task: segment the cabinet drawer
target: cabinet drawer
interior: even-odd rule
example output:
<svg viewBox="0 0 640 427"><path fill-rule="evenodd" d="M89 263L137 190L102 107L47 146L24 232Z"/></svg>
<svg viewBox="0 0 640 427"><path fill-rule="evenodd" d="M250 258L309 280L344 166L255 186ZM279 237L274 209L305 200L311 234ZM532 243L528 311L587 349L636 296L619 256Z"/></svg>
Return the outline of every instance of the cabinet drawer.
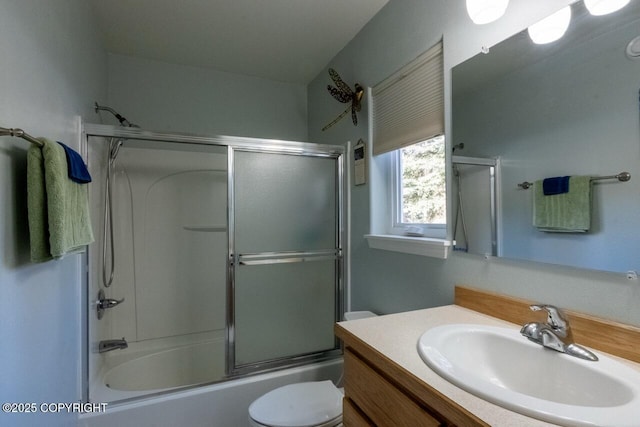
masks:
<svg viewBox="0 0 640 427"><path fill-rule="evenodd" d="M344 355L345 383L345 396L353 401L377 426L384 427L388 426L425 427L438 426L442 424L413 400L389 382L353 353L347 349Z"/></svg>
<svg viewBox="0 0 640 427"><path fill-rule="evenodd" d="M349 398L343 398L343 425L346 427L375 427L375 425L371 422L366 417L354 404Z"/></svg>

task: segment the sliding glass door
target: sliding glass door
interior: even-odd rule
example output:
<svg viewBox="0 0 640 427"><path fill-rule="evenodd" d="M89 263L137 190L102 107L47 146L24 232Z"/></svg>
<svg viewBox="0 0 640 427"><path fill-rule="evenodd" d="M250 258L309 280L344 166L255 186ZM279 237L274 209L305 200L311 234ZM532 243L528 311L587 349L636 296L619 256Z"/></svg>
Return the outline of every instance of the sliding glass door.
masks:
<svg viewBox="0 0 640 427"><path fill-rule="evenodd" d="M229 167L231 175L229 193L230 219L229 246L229 328L228 367L230 375L288 364L295 358L301 361L324 357L340 349L333 333L333 324L338 320L341 307L342 257L342 154L330 152L299 152L235 148L230 151Z"/></svg>

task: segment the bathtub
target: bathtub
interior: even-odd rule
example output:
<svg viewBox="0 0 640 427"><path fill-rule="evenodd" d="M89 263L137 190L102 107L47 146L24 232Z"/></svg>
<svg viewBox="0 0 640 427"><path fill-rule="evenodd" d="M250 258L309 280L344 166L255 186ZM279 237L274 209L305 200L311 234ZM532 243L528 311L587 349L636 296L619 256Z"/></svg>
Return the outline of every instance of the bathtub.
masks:
<svg viewBox="0 0 640 427"><path fill-rule="evenodd" d="M111 389L122 391L153 391L217 381L225 377L224 360L225 354L224 341L210 341L170 349L135 358L113 367L106 372L103 382Z"/></svg>
<svg viewBox="0 0 640 427"><path fill-rule="evenodd" d="M104 354L99 375L95 376L89 390L89 401L96 403L116 403L138 397L158 394L177 389L224 380L225 376L225 339L209 334L201 334L193 336L131 343L126 350L116 350Z"/></svg>
<svg viewBox="0 0 640 427"><path fill-rule="evenodd" d="M186 351L191 352L196 365L200 365L198 355L207 354L206 345L200 348L179 348L151 354L127 361L104 372L102 387L97 388L91 400L95 403L110 402L105 412L80 415L78 425L82 427L171 427L179 426L190 427L248 427L248 408L251 402L268 391L286 384L305 381L317 381L329 379L338 382L342 372L342 358L226 381L185 389L185 384L175 385L174 379L180 382L194 378L193 369L167 374L162 372L162 362L175 362L176 358ZM212 372L205 367L204 372L208 374ZM154 372L150 368L161 369ZM111 380L110 387L105 386ZM146 388L159 386L163 388Z"/></svg>

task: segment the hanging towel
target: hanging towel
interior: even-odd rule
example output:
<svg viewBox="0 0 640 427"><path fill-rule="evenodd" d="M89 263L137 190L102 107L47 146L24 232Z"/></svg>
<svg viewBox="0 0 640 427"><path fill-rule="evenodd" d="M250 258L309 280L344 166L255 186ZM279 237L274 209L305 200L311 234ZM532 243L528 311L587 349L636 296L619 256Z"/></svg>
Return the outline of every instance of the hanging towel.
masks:
<svg viewBox="0 0 640 427"><path fill-rule="evenodd" d="M543 195L550 195L563 194L569 192L569 176L562 177L547 178L543 180Z"/></svg>
<svg viewBox="0 0 640 427"><path fill-rule="evenodd" d="M72 181L83 184L91 182L92 180L87 168L79 153L72 149L66 145L58 141L58 143L64 148L66 156L68 172L68 176Z"/></svg>
<svg viewBox="0 0 640 427"><path fill-rule="evenodd" d="M46 261L52 258L49 249L46 196L45 183L44 162L42 156L42 150L33 144L28 150L27 155L27 196L28 218L31 260L34 262L41 262Z"/></svg>
<svg viewBox="0 0 640 427"><path fill-rule="evenodd" d="M543 181L539 180L534 183L533 225L541 231L548 232L558 232L581 233L588 232L590 228L591 216L591 178L587 176L571 176L569 180L569 189L567 193L545 196L543 189Z"/></svg>
<svg viewBox="0 0 640 427"><path fill-rule="evenodd" d="M32 262L40 262L55 258L61 258L67 254L79 252L94 239L90 221L88 201L88 187L69 180L65 149L59 144L40 137L43 144L42 149L36 146L29 147L27 158L27 184L28 220L29 224Z"/></svg>

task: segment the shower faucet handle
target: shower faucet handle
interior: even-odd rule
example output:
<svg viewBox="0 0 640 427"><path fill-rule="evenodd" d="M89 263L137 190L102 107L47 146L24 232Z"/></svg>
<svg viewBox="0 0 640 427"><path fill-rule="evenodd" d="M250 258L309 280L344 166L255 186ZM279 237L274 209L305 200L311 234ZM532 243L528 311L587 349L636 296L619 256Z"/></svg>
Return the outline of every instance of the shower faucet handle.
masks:
<svg viewBox="0 0 640 427"><path fill-rule="evenodd" d="M96 304L97 315L98 319L102 318L106 309L112 308L118 305L123 302L124 302L125 298L118 300L110 298L106 298L104 291L102 288L99 292L98 297Z"/></svg>
<svg viewBox="0 0 640 427"><path fill-rule="evenodd" d="M125 300L124 296L123 298L119 300L107 298L108 299L99 300L98 302L103 310L104 309L105 309L114 307L121 303Z"/></svg>

